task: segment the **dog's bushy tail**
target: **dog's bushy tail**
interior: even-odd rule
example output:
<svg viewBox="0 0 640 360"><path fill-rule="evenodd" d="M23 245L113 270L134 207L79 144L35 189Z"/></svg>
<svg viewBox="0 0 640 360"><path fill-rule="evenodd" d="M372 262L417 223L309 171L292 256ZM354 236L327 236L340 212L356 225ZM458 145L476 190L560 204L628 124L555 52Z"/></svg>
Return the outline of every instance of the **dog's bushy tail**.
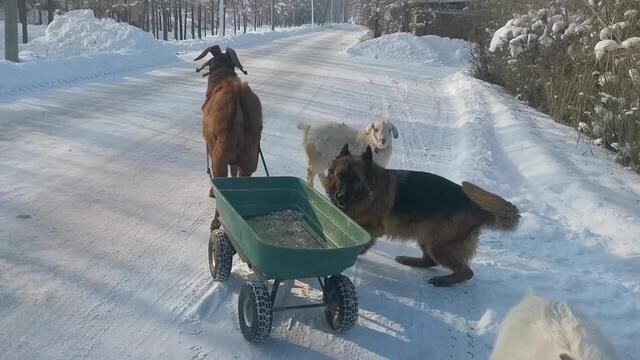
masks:
<svg viewBox="0 0 640 360"><path fill-rule="evenodd" d="M301 130L305 132L308 131L311 127L312 126L303 122L299 122L297 125L297 127L300 131Z"/></svg>
<svg viewBox="0 0 640 360"><path fill-rule="evenodd" d="M513 231L518 227L521 217L518 208L510 202L495 194L489 192L469 182L462 182L463 192L475 203L481 208L493 216L493 220L484 225L488 228L504 231Z"/></svg>

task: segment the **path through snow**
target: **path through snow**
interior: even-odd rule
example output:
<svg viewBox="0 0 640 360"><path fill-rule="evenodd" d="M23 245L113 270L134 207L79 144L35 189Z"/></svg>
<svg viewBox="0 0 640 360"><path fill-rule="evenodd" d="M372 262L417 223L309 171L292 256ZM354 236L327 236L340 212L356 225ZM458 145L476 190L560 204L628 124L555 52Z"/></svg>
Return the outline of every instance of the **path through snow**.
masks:
<svg viewBox="0 0 640 360"><path fill-rule="evenodd" d="M0 106L0 346L3 359L46 358L274 359L293 358L318 359L487 359L500 321L530 286L543 295L572 301L598 322L626 360L640 355L640 266L639 253L640 184L639 177L616 166L602 151L577 144L575 133L522 106L493 87L460 74L461 69L410 65L348 57L343 50L359 37L359 30L305 34L238 52L252 86L263 102L265 117L263 148L271 173L304 177L306 168L297 121L342 120L360 128L377 115L387 115L400 129L390 166L436 172L455 181L471 180L512 200L521 208L525 222L515 234L484 233L473 266L476 276L466 284L446 289L430 287L425 281L445 269L417 270L394 263L393 256L417 254L416 246L381 241L346 272L357 286L361 310L358 326L342 337L331 332L320 310L277 313L271 338L259 347L246 344L237 325L236 301L242 283L253 275L237 258L230 281L213 284L208 271L206 249L213 202L209 197L200 126L205 80L186 67L160 69L107 84L98 82ZM321 298L313 281L298 281L283 288L278 301L305 302Z"/></svg>

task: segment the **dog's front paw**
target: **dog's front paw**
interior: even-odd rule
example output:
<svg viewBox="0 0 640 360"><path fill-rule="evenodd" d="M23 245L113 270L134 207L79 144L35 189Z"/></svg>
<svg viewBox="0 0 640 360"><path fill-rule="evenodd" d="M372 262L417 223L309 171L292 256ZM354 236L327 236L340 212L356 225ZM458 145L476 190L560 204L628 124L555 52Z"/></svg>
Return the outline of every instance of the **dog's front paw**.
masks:
<svg viewBox="0 0 640 360"><path fill-rule="evenodd" d="M449 280L448 282L447 276L438 276L432 278L428 280L428 283L436 287L446 287L451 286L451 284Z"/></svg>

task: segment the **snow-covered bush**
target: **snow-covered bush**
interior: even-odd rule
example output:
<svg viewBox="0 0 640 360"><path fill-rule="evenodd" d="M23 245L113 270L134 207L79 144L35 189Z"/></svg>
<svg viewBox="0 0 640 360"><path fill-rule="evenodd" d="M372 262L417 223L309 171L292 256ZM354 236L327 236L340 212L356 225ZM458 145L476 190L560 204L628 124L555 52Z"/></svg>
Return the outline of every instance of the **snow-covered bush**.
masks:
<svg viewBox="0 0 640 360"><path fill-rule="evenodd" d="M502 85L520 100L551 114L556 120L573 125L581 132L599 140L600 144L619 153L621 162L640 170L640 113L636 110L640 96L640 17L638 13L639 3L633 0L600 1L560 0L549 1L540 8L529 7L532 2L523 0L488 0L480 3L473 10L479 15L475 42L479 45L475 50L472 70L479 77Z"/></svg>

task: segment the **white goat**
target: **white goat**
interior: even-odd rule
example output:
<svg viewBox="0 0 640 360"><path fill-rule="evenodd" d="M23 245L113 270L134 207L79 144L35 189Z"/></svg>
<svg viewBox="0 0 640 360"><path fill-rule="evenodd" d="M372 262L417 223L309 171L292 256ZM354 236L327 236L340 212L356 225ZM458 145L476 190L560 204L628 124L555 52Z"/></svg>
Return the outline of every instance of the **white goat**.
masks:
<svg viewBox="0 0 640 360"><path fill-rule="evenodd" d="M543 298L529 290L521 302L510 311L502 324L490 360L612 360L617 358L613 347L600 331L596 324L591 321L588 317L566 303Z"/></svg>
<svg viewBox="0 0 640 360"><path fill-rule="evenodd" d="M364 130L358 130L343 123L328 122L312 125L301 123L297 124L297 128L304 131L303 142L308 161L307 170L307 182L312 186L316 174L324 185L326 179L325 172L330 166L332 162L339 154L344 145L348 144L351 152L357 154L365 151L368 144L374 152L373 159L379 165L385 168L392 154L392 138L398 138L398 130L392 123L386 120L379 120L370 123Z"/></svg>

